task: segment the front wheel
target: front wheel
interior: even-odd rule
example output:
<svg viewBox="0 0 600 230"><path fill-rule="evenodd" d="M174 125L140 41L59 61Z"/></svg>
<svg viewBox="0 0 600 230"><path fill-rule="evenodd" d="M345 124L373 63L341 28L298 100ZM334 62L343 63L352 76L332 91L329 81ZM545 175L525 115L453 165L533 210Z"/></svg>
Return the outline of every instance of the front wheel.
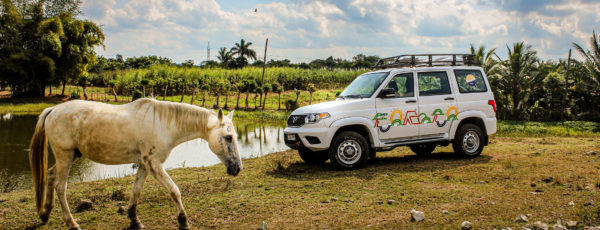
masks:
<svg viewBox="0 0 600 230"><path fill-rule="evenodd" d="M413 144L408 147L416 154L420 156L424 156L429 155L435 150L436 146L436 144L432 143L424 143L420 144Z"/></svg>
<svg viewBox="0 0 600 230"><path fill-rule="evenodd" d="M472 124L465 124L458 129L453 142L453 148L456 153L462 156L472 158L476 157L480 155L483 149L483 142L484 138L485 138L481 129L479 126Z"/></svg>
<svg viewBox="0 0 600 230"><path fill-rule="evenodd" d="M325 163L328 159L328 155L326 151L311 151L310 149L306 148L299 148L298 151L299 155L304 162L308 164L314 165L321 164Z"/></svg>
<svg viewBox="0 0 600 230"><path fill-rule="evenodd" d="M366 139L360 134L356 132L350 131L344 131L336 136L333 140L331 147L329 151L329 158L334 165L338 168L343 169L356 169L362 167L366 162L369 157L371 149Z"/></svg>

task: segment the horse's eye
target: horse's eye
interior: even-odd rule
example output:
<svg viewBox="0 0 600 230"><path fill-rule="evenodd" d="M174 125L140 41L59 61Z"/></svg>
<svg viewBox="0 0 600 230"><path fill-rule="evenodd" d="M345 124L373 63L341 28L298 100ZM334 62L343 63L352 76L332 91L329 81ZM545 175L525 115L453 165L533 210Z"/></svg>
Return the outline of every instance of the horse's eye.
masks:
<svg viewBox="0 0 600 230"><path fill-rule="evenodd" d="M223 137L225 138L224 139L228 142L232 142L232 136L231 135L227 135Z"/></svg>

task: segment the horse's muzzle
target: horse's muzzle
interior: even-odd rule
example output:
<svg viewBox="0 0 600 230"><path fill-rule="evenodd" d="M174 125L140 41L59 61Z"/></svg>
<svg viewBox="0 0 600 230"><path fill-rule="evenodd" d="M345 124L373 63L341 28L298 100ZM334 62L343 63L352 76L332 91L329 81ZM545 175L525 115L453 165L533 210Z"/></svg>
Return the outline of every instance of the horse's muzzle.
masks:
<svg viewBox="0 0 600 230"><path fill-rule="evenodd" d="M237 176L241 170L240 164L238 163L232 162L230 161L227 167L227 172L228 174L233 176Z"/></svg>

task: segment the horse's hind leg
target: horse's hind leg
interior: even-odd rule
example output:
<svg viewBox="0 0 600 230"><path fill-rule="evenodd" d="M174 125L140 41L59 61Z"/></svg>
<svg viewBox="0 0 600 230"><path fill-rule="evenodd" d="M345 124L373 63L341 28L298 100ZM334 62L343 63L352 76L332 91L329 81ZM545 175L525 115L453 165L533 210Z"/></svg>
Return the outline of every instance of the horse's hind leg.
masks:
<svg viewBox="0 0 600 230"><path fill-rule="evenodd" d="M176 204L178 211L178 217L177 217L179 225L179 229L189 229L187 221L187 215L185 211L182 203L180 190L167 173L164 169L161 163L156 161L151 161L151 165L149 161L150 170L155 178L164 186L168 189L173 200Z"/></svg>
<svg viewBox="0 0 600 230"><path fill-rule="evenodd" d="M132 195L130 201L128 209L128 216L131 222L129 229L143 229L144 227L139 220L137 216L136 207L137 209L137 204L142 188L147 176L147 172L146 167L142 164L139 165L135 181L133 187Z"/></svg>
<svg viewBox="0 0 600 230"><path fill-rule="evenodd" d="M63 220L69 229L80 229L79 225L75 222L70 212L66 197L67 183L70 168L72 164L74 156L74 150L64 150L56 148L52 148L56 159L56 163L54 167L56 179L55 177L55 186L56 190L60 203L63 213Z"/></svg>
<svg viewBox="0 0 600 230"><path fill-rule="evenodd" d="M52 209L53 209L54 199L54 193L56 174L56 166L52 166L48 171L48 177L46 191L46 196L43 208L42 214L40 214L41 219L45 224L47 222Z"/></svg>

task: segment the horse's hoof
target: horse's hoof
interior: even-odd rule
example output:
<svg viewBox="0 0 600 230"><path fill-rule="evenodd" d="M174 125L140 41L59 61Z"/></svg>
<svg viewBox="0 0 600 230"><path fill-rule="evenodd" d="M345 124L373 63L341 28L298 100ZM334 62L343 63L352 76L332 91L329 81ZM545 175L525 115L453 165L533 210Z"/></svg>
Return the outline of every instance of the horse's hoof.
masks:
<svg viewBox="0 0 600 230"><path fill-rule="evenodd" d="M47 223L49 218L49 214L43 214L39 216L43 224L46 224Z"/></svg>
<svg viewBox="0 0 600 230"><path fill-rule="evenodd" d="M179 228L177 229L182 230L187 230L191 229L187 226L179 226Z"/></svg>
<svg viewBox="0 0 600 230"><path fill-rule="evenodd" d="M132 222L128 229L129 230L134 230L145 229L145 226L140 222L135 222L137 223Z"/></svg>

